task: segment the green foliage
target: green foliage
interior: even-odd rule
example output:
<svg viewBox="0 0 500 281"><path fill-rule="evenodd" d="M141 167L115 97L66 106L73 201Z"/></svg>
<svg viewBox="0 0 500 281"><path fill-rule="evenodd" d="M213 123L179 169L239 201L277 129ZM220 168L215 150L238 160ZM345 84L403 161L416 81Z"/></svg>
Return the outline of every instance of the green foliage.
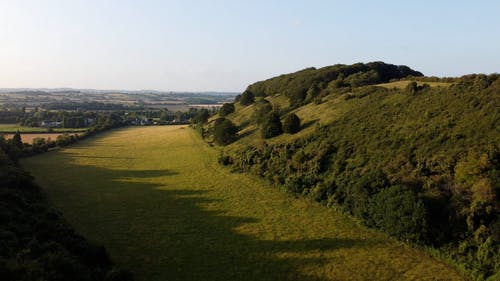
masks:
<svg viewBox="0 0 500 281"><path fill-rule="evenodd" d="M426 220L426 210L424 204L418 197L413 190L403 186L398 185L383 189L369 199L370 203L368 215L369 215L368 221L372 225L400 239L408 241L424 242L426 235L425 230L427 229Z"/></svg>
<svg viewBox="0 0 500 281"><path fill-rule="evenodd" d="M261 125L267 118L269 114L273 109L273 108L270 102L264 99L262 99L255 103L254 113L253 114L252 118L257 124Z"/></svg>
<svg viewBox="0 0 500 281"><path fill-rule="evenodd" d="M283 121L283 131L286 133L293 134L299 132L301 127L300 118L295 114L293 113L286 115Z"/></svg>
<svg viewBox="0 0 500 281"><path fill-rule="evenodd" d="M224 103L222 107L219 110L219 115L220 117L224 117L234 112L235 111L235 107L233 103Z"/></svg>
<svg viewBox="0 0 500 281"><path fill-rule="evenodd" d="M225 145L229 144L233 142L237 139L237 134L238 130L237 126L233 124L230 120L223 118L219 118L215 121L214 130L214 140L217 144L221 145Z"/></svg>
<svg viewBox="0 0 500 281"><path fill-rule="evenodd" d="M370 71L362 72L358 72L351 75L347 77L343 82L348 84L352 87L357 87L376 84L381 82L380 76L378 72L375 70L368 70Z"/></svg>
<svg viewBox="0 0 500 281"><path fill-rule="evenodd" d="M83 116L72 116L70 117L64 117L62 122L62 126L65 128L80 128L85 127L85 122Z"/></svg>
<svg viewBox="0 0 500 281"><path fill-rule="evenodd" d="M20 133L21 132L17 131L12 138L11 142L13 146L19 149L21 149L23 148L23 144Z"/></svg>
<svg viewBox="0 0 500 281"><path fill-rule="evenodd" d="M359 218L362 218L367 224L372 225L371 220L371 213L370 206L372 202L371 200L374 195L390 185L386 175L380 170L371 170L362 176L356 175L351 175L348 177L338 179L337 184L339 187L338 191L339 199L352 214Z"/></svg>
<svg viewBox="0 0 500 281"><path fill-rule="evenodd" d="M250 91L247 90L243 92L239 98L239 103L244 106L247 106L255 102L255 98L254 94Z"/></svg>
<svg viewBox="0 0 500 281"><path fill-rule="evenodd" d="M35 153L39 153L48 151L49 145L46 139L44 138L34 138L32 142L32 149Z"/></svg>
<svg viewBox="0 0 500 281"><path fill-rule="evenodd" d="M294 73L283 75L252 84L246 90L264 96L280 94L285 94L289 99L293 108L301 105L305 102L309 102L322 95L322 93L331 83L332 88L337 88L347 86L355 87L388 82L393 79L398 79L410 76L417 77L422 76L422 73L412 70L406 66L399 66L388 64L381 62L373 62L365 64L360 63L351 65L337 65L329 66L318 69L312 68L308 68Z"/></svg>
<svg viewBox="0 0 500 281"><path fill-rule="evenodd" d="M210 116L209 110L204 108L200 110L199 110L193 120L195 124L205 124Z"/></svg>
<svg viewBox="0 0 500 281"><path fill-rule="evenodd" d="M60 135L56 137L56 144L61 147L63 147L73 143L76 142L76 138L74 135L70 135L70 134L65 133Z"/></svg>
<svg viewBox="0 0 500 281"><path fill-rule="evenodd" d="M275 112L270 112L267 116L263 124L262 123L261 134L264 139L275 137L283 133L282 125L279 114Z"/></svg>

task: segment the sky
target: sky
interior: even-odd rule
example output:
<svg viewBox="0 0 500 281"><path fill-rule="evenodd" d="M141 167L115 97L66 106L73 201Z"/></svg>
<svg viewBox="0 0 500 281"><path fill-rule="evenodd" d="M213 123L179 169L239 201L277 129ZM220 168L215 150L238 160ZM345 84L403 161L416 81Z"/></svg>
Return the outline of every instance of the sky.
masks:
<svg viewBox="0 0 500 281"><path fill-rule="evenodd" d="M500 73L500 1L491 0L463 1L426 1L380 1L258 0L185 0L181 1L125 0L0 0L0 88L55 88L62 87L104 89L187 91L222 91L241 92L251 83L285 73L293 72L308 67L319 67L336 64L377 61L409 66L430 76L459 76L471 73Z"/></svg>

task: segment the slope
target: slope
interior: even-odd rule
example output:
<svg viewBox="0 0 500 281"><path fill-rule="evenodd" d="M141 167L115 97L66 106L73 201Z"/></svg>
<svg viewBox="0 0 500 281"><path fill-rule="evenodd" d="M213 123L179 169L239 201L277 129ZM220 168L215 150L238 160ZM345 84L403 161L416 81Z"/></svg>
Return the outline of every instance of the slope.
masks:
<svg viewBox="0 0 500 281"><path fill-rule="evenodd" d="M400 239L439 248L479 280L499 278L500 270L500 199L500 75L469 75L458 78L404 77L394 80L376 68L371 64L349 66L336 66L320 69L310 69L273 78L252 84L235 100L236 110L226 117L239 127L238 140L224 148L222 163L229 165L235 170L259 175L294 195L307 197L355 216L368 226L378 228ZM302 125L298 133L266 137L265 130L277 114L284 121L289 114L296 114L301 120ZM212 127L219 122L216 115L204 128L204 136L210 143ZM410 69L376 62L381 69ZM326 69L333 71L331 75L324 75ZM403 73L414 73L410 70Z"/></svg>

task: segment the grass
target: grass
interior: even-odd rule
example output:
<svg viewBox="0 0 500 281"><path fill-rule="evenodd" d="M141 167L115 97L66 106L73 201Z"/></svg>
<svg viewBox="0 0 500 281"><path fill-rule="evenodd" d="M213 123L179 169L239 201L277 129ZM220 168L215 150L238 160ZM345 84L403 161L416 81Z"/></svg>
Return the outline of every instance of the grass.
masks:
<svg viewBox="0 0 500 281"><path fill-rule="evenodd" d="M402 89L406 87L412 81L406 80L402 81L399 81L381 84L375 85L377 86L384 87L390 89L396 88L398 89ZM431 87L448 87L453 84L452 83L444 82L425 82L417 81L417 84L420 86L424 84L427 84Z"/></svg>
<svg viewBox="0 0 500 281"><path fill-rule="evenodd" d="M0 133L15 133L18 131L22 133L45 133L49 132L49 128L39 127L31 127L21 126L17 124L0 124ZM52 132L56 133L73 132L83 132L87 130L89 128L52 128Z"/></svg>
<svg viewBox="0 0 500 281"><path fill-rule="evenodd" d="M219 152L201 141L193 130L179 126L121 128L86 140L74 146L23 160L22 165L36 177L37 182L44 187L50 199L76 229L91 240L105 245L118 265L133 270L138 280L386 280L462 280L461 276L446 264L374 230L366 229L347 216L303 199L291 198L256 177L232 173L215 163Z"/></svg>
<svg viewBox="0 0 500 281"><path fill-rule="evenodd" d="M20 133L23 144L24 143L32 144L34 139L39 138L43 138L47 140L51 139L49 140L55 141L59 135L62 135L62 133ZM14 134L6 134L3 136L7 139L13 138ZM76 133L72 135L78 135L78 133Z"/></svg>

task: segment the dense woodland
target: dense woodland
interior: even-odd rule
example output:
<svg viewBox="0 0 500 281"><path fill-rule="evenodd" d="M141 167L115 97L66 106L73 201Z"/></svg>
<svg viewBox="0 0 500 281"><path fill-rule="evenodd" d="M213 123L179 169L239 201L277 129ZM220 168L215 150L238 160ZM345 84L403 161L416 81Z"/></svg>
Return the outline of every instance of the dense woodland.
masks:
<svg viewBox="0 0 500 281"><path fill-rule="evenodd" d="M458 78L425 77L407 67L376 62L366 64L338 65L317 69L311 68L252 84L230 105L225 105L218 116L212 118L203 126L202 134L208 140L226 146L219 161L237 171L253 173L268 179L294 196L306 196L329 207L340 209L360 219L363 224L379 229L399 239L423 246L438 249L439 255L446 257L476 280L500 280L500 149L499 115L500 103L500 75L469 75ZM278 102L280 96L286 96L287 102ZM378 84L393 82L394 87ZM309 120L301 125L301 116Z"/></svg>

